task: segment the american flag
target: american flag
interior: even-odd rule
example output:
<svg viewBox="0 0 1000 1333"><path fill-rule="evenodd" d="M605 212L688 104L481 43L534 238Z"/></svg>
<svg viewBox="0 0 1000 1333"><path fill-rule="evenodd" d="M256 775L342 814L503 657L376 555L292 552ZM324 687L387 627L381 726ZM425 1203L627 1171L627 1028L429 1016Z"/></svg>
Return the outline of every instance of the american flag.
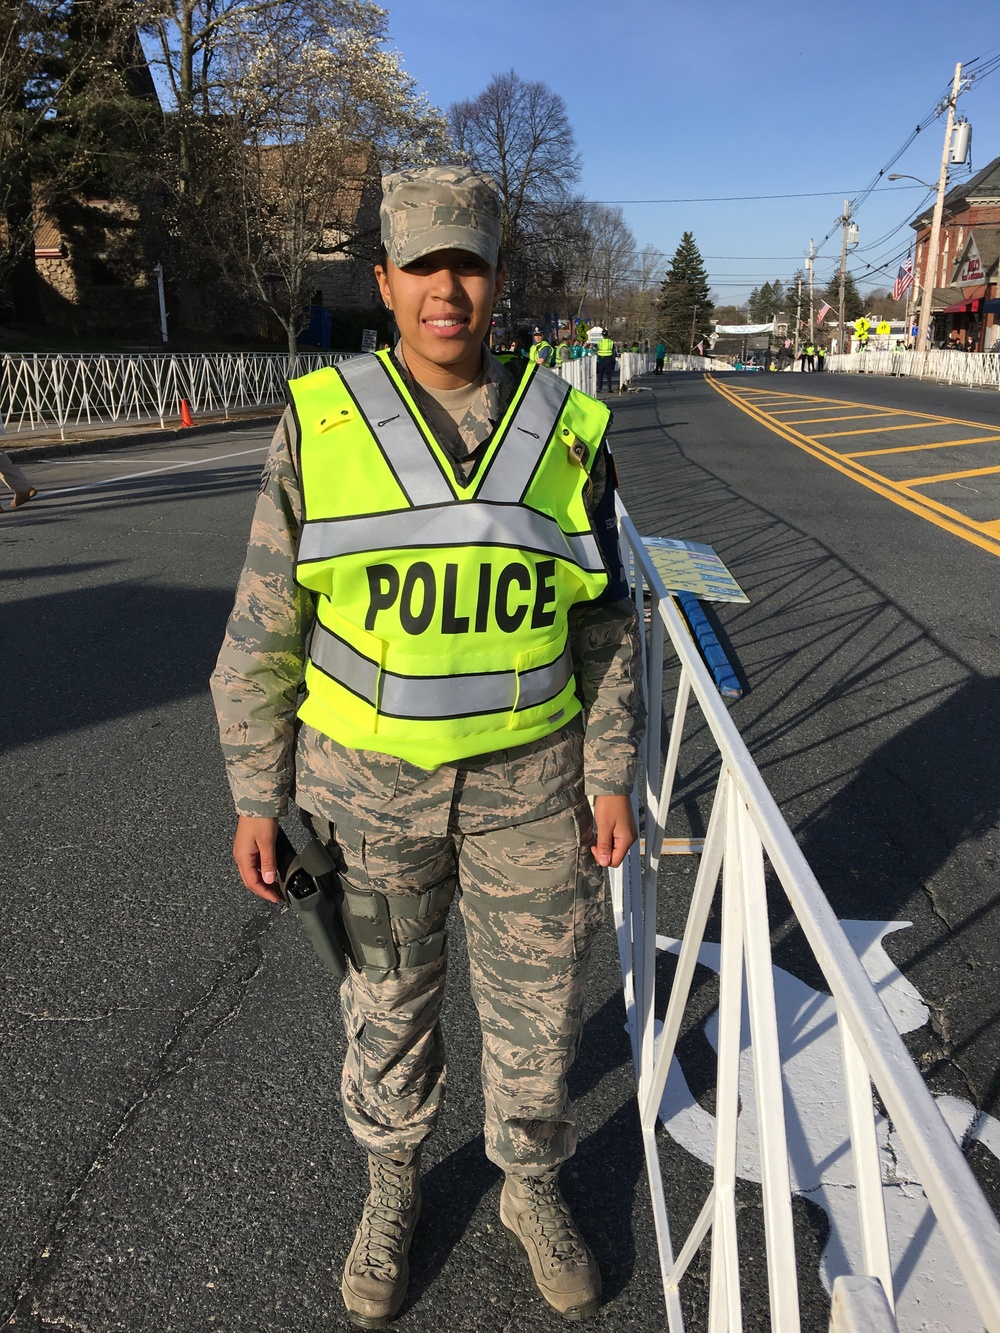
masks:
<svg viewBox="0 0 1000 1333"><path fill-rule="evenodd" d="M892 291L892 299L897 302L913 283L913 259L912 254L907 257L905 265L900 267Z"/></svg>
<svg viewBox="0 0 1000 1333"><path fill-rule="evenodd" d="M824 302L821 305L817 313L816 318L817 324L821 324L825 318L830 312L832 308L830 305Z"/></svg>

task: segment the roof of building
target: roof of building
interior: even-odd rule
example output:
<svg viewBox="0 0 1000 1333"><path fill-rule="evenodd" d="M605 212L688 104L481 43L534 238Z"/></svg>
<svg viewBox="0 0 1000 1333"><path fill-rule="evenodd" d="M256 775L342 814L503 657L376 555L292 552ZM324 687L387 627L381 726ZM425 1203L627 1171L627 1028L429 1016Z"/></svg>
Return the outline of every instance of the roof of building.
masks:
<svg viewBox="0 0 1000 1333"><path fill-rule="evenodd" d="M997 157L967 180L953 187L944 197L944 214L949 215L960 211L961 206L967 203L994 200L1000 201L1000 157ZM930 224L932 207L928 206L919 213L910 223L911 227L918 230Z"/></svg>

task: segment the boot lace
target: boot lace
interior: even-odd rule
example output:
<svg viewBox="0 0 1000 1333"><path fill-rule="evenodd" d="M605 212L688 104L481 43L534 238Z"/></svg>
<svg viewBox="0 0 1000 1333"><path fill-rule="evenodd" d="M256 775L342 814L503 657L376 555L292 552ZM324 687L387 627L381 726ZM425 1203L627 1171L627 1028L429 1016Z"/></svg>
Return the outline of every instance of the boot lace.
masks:
<svg viewBox="0 0 1000 1333"><path fill-rule="evenodd" d="M523 1178L527 1188L534 1232L541 1240L546 1261L553 1268L569 1265L587 1265L587 1253L582 1238L560 1193L556 1175Z"/></svg>
<svg viewBox="0 0 1000 1333"><path fill-rule="evenodd" d="M361 1238L353 1267L357 1273L393 1280L400 1271L401 1250L408 1230L413 1201L413 1167L402 1167L388 1159L380 1158L374 1166L370 1192L364 1208L360 1225Z"/></svg>

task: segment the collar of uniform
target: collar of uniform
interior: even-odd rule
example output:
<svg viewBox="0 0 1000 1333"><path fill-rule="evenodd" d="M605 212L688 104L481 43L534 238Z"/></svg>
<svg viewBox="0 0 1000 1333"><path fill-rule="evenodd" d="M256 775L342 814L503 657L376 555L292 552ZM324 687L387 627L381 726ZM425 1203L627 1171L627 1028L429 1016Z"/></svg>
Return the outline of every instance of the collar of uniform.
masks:
<svg viewBox="0 0 1000 1333"><path fill-rule="evenodd" d="M512 374L507 367L496 359L484 343L483 349L482 415L495 430L512 400L520 379ZM416 382L406 364L400 339L394 347L394 355L404 382L412 393ZM482 441L478 439L469 442L469 449Z"/></svg>

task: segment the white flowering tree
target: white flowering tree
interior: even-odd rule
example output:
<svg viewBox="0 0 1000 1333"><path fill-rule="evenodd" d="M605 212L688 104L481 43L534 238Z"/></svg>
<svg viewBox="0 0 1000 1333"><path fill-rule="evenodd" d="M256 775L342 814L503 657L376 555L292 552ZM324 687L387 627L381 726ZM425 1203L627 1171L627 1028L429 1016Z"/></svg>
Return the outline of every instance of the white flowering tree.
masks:
<svg viewBox="0 0 1000 1333"><path fill-rule="evenodd" d="M177 127L176 231L210 257L233 289L268 308L286 330L290 355L294 355L308 297L315 285L317 266L338 251L356 251L366 240L373 249L377 225L374 208L380 171L447 157L449 140L444 119L420 94L395 53L387 49L387 11L367 0L143 0L146 47L156 46L155 64L169 85Z"/></svg>
<svg viewBox="0 0 1000 1333"><path fill-rule="evenodd" d="M307 297L315 285L317 269L338 252L373 253L377 240L378 175L384 171L448 156L446 125L401 68L397 56L383 48L380 33L337 26L317 33L303 44L278 33L233 75L222 125L231 138L231 157L239 163L239 197L228 252L228 268L240 273L285 328L290 355L294 355Z"/></svg>

